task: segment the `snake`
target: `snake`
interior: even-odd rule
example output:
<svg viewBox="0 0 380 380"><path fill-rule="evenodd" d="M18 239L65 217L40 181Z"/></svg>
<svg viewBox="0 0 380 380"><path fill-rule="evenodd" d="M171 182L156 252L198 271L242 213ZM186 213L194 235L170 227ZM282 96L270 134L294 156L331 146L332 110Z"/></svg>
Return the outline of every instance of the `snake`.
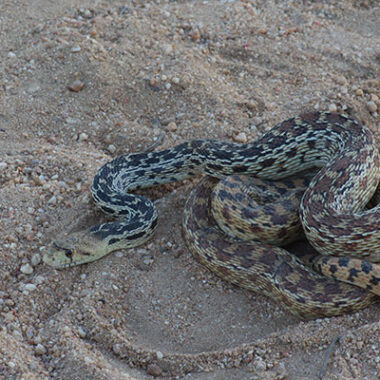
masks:
<svg viewBox="0 0 380 380"><path fill-rule="evenodd" d="M65 236L59 241L53 242L43 259L46 264L61 269L95 261L115 250L137 246L147 241L157 227L158 215L154 204L149 198L129 192L203 174L203 178L191 193L185 205L183 226L185 242L197 261L224 279L237 285L268 296L295 315L305 319L339 315L359 310L376 301L380 292L380 206L365 208L379 186L380 170L380 154L372 132L353 118L342 114L323 112L309 112L288 119L276 125L257 140L246 144L203 139L189 141L161 151L124 154L113 159L101 167L93 177L91 192L96 207L116 220L95 225L86 230ZM278 232L262 243L250 235L246 239L247 229L256 232L271 224L280 224L281 210L269 207L269 219L260 226L261 215L254 224L255 212L246 218L249 213L248 207L240 205L233 200L232 193L241 199L243 178L252 177L260 181L284 181L298 173L314 171L315 174L300 195L295 195L297 205L289 207L289 201L285 201L283 209L296 207L296 213L301 225L301 232L318 253L309 265L282 247L274 245ZM286 242L292 240L280 225L279 230ZM240 206L240 217L231 217ZM230 235L231 229L238 232L237 236Z"/></svg>

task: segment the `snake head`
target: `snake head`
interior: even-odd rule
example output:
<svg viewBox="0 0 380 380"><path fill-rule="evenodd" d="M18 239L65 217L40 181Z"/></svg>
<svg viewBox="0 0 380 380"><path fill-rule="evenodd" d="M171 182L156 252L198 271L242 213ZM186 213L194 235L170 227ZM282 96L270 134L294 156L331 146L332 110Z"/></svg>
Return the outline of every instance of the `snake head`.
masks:
<svg viewBox="0 0 380 380"><path fill-rule="evenodd" d="M99 250L104 253L104 249L101 251L102 244L91 236L91 239L85 234L75 234L60 242L53 242L43 257L43 262L57 269L62 269L90 262L98 259L105 254L99 254Z"/></svg>

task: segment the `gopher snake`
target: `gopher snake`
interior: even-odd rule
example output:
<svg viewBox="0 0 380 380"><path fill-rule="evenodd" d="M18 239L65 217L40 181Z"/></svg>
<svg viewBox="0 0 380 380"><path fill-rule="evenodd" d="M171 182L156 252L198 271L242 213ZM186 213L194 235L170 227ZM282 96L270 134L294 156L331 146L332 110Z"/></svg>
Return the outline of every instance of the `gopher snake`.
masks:
<svg viewBox="0 0 380 380"><path fill-rule="evenodd" d="M232 238L223 237L209 211L209 196L218 179L235 174L249 174L262 179L281 179L314 167L323 167L313 179L302 197L299 214L306 237L321 254L339 256L334 258L324 257L317 260L315 265L329 275L343 275L343 279L378 293L380 273L379 266L370 262L380 262L379 240L380 236L379 206L369 210L363 210L378 186L380 170L379 154L372 133L353 119L342 115L316 112L302 115L280 123L255 142L245 145L206 140L194 140L160 152L141 153L119 156L99 169L93 180L91 191L96 205L107 214L124 218L119 221L96 225L77 236L71 236L63 243L54 243L52 250L44 256L44 261L58 269L94 261L114 250L138 245L147 240L157 225L157 215L153 202L141 196L128 194L128 191L179 180L201 173L207 175L193 191L185 207L184 229L186 242L198 260L222 277L234 283L256 291L260 291L279 301L292 312L304 318L335 315L360 309L372 302L375 295L348 284L344 284L313 272L300 261L281 248L258 242L237 242Z"/></svg>

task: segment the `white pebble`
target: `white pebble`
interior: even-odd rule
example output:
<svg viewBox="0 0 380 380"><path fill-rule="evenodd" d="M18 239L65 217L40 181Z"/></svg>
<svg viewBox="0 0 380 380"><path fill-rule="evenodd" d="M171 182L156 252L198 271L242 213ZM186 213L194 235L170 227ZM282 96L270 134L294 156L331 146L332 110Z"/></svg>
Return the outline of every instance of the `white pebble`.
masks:
<svg viewBox="0 0 380 380"><path fill-rule="evenodd" d="M10 51L8 54L8 58L12 59L16 58L16 54L14 52Z"/></svg>
<svg viewBox="0 0 380 380"><path fill-rule="evenodd" d="M116 152L116 147L112 144L110 144L107 149L108 149L108 151L112 154Z"/></svg>
<svg viewBox="0 0 380 380"><path fill-rule="evenodd" d="M29 283L27 284L25 284L24 289L25 290L30 291L28 292L36 290L37 286L35 284Z"/></svg>
<svg viewBox="0 0 380 380"><path fill-rule="evenodd" d="M81 51L81 47L79 45L75 45L77 46L72 47L71 52L75 52L73 53Z"/></svg>
<svg viewBox="0 0 380 380"><path fill-rule="evenodd" d="M178 77L174 77L173 76L172 81L174 84L179 84L180 80Z"/></svg>
<svg viewBox="0 0 380 380"><path fill-rule="evenodd" d="M35 348L35 353L38 355L42 355L46 353L47 351L45 347L41 344L37 344L37 346Z"/></svg>
<svg viewBox="0 0 380 380"><path fill-rule="evenodd" d="M245 132L240 132L240 133L233 137L233 139L237 142L242 143L246 143L248 141L247 136Z"/></svg>
<svg viewBox="0 0 380 380"><path fill-rule="evenodd" d="M88 138L88 134L83 132L79 134L79 141L86 141Z"/></svg>
<svg viewBox="0 0 380 380"><path fill-rule="evenodd" d="M78 333L81 338L85 338L86 336L86 332L81 326L79 327L78 328Z"/></svg>
<svg viewBox="0 0 380 380"><path fill-rule="evenodd" d="M4 170L8 165L6 162L0 162L0 170Z"/></svg>
<svg viewBox="0 0 380 380"><path fill-rule="evenodd" d="M57 199L55 195L54 195L48 200L48 204L55 205L57 203Z"/></svg>
<svg viewBox="0 0 380 380"><path fill-rule="evenodd" d="M157 359L161 360L162 358L163 360L163 356L162 352L158 351L157 350L156 355Z"/></svg>
<svg viewBox="0 0 380 380"><path fill-rule="evenodd" d="M25 274L32 274L33 272L33 267L28 263L21 265L20 271Z"/></svg>
<svg viewBox="0 0 380 380"><path fill-rule="evenodd" d="M332 103L332 105L331 103L328 107L329 112L337 112L337 107L336 105Z"/></svg>
<svg viewBox="0 0 380 380"><path fill-rule="evenodd" d="M38 285L43 284L45 282L45 278L43 276L39 275L34 278L34 283L36 283Z"/></svg>
<svg viewBox="0 0 380 380"><path fill-rule="evenodd" d="M165 87L168 91L171 87L171 83L166 83L165 86Z"/></svg>

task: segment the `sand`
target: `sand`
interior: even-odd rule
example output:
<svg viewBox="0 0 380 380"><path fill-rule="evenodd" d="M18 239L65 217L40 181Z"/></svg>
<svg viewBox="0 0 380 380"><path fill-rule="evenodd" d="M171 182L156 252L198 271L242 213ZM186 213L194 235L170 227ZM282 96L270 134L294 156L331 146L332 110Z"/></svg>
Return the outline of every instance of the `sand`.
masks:
<svg viewBox="0 0 380 380"><path fill-rule="evenodd" d="M380 345L379 302L356 314L304 322L292 316L271 300L230 285L198 264L185 246L181 231L182 211L187 197L198 178L143 193L159 198L160 225L153 238L141 247L116 252L95 263L58 271L42 263L42 256L56 236L91 225L102 218L91 202L88 189L96 169L118 154L170 147L191 138L215 138L228 141L251 141L283 119L311 110L329 110L351 114L379 135L380 83L380 9L377 0L313 1L92 1L4 0L0 1L0 230L1 236L0 299L0 379L148 379L155 377L171 379L318 379L321 373L324 379L377 379L380 371Z"/></svg>

